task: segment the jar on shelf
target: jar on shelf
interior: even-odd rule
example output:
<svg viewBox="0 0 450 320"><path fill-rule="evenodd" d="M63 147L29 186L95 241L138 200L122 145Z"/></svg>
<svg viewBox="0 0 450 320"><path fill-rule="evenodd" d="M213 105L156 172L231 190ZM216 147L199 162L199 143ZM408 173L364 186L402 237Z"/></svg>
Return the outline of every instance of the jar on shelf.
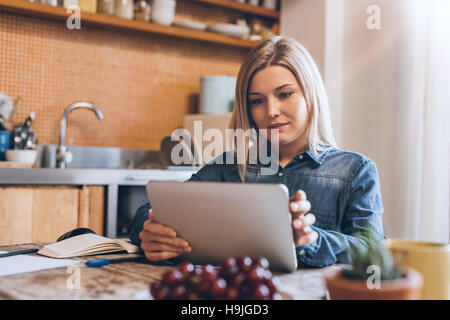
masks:
<svg viewBox="0 0 450 320"><path fill-rule="evenodd" d="M65 8L69 8L69 6L79 6L79 0L63 0L63 5Z"/></svg>
<svg viewBox="0 0 450 320"><path fill-rule="evenodd" d="M57 6L58 4L58 0L41 0L40 2L46 4L54 6ZM32 1L34 2L38 2L40 1Z"/></svg>
<svg viewBox="0 0 450 320"><path fill-rule="evenodd" d="M174 20L176 4L176 0L153 0L152 4L151 13L151 18L152 22L159 24L168 26L172 24Z"/></svg>
<svg viewBox="0 0 450 320"><path fill-rule="evenodd" d="M115 1L118 1L116 0L99 0L98 3L98 13L113 15L114 15L115 9Z"/></svg>
<svg viewBox="0 0 450 320"><path fill-rule="evenodd" d="M263 0L263 6L269 9L275 10L277 6L277 0Z"/></svg>
<svg viewBox="0 0 450 320"><path fill-rule="evenodd" d="M141 21L150 21L150 18L151 8L147 1L148 0L138 0L135 4L134 13L135 19Z"/></svg>
<svg viewBox="0 0 450 320"><path fill-rule="evenodd" d="M115 3L114 10L114 14L119 17L126 19L132 20L134 17L134 4L133 0L116 0Z"/></svg>

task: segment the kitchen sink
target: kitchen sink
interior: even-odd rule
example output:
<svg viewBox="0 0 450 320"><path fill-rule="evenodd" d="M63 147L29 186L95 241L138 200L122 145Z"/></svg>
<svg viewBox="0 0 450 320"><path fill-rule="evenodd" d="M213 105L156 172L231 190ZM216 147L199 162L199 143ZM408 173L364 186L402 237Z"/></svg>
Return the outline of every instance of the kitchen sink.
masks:
<svg viewBox="0 0 450 320"><path fill-rule="evenodd" d="M101 169L166 169L160 159L160 151L132 149L109 147L85 146L68 146L69 151L73 154L73 160L67 164L67 169L92 169L94 168ZM38 166L42 168L56 168L57 145L38 145Z"/></svg>

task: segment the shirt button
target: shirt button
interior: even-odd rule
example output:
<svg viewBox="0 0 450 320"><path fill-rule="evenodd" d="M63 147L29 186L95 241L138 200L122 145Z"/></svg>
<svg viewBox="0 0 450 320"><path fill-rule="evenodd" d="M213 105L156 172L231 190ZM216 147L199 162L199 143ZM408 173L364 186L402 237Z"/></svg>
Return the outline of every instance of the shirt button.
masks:
<svg viewBox="0 0 450 320"><path fill-rule="evenodd" d="M302 160L303 159L303 155L299 155L299 159Z"/></svg>
<svg viewBox="0 0 450 320"><path fill-rule="evenodd" d="M305 250L303 248L299 253L300 255L304 255L305 254Z"/></svg>
<svg viewBox="0 0 450 320"><path fill-rule="evenodd" d="M279 177L283 176L283 172L279 172L278 176L281 176Z"/></svg>

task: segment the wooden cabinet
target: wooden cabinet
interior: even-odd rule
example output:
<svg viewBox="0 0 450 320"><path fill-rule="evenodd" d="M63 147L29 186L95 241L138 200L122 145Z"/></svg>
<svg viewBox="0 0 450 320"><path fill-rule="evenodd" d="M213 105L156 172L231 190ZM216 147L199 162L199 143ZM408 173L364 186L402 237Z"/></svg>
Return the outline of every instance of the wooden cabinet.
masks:
<svg viewBox="0 0 450 320"><path fill-rule="evenodd" d="M98 234L103 235L104 207L104 186L0 186L0 245L36 242L54 242L62 234L77 227L87 227L92 229Z"/></svg>

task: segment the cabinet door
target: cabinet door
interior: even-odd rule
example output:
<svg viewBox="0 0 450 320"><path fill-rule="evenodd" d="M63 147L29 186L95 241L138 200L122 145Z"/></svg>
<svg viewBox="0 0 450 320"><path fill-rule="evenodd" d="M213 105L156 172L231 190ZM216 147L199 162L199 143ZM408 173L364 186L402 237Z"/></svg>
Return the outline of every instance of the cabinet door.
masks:
<svg viewBox="0 0 450 320"><path fill-rule="evenodd" d="M104 186L83 186L80 191L79 198L79 208L78 223L78 227L86 227L91 229L99 235L103 235L104 225Z"/></svg>
<svg viewBox="0 0 450 320"><path fill-rule="evenodd" d="M32 207L32 242L55 242L59 236L72 229L78 227L79 196L80 190L78 187L55 186L39 186L34 188L34 197Z"/></svg>
<svg viewBox="0 0 450 320"><path fill-rule="evenodd" d="M23 243L30 243L32 239L32 205L34 192L32 188L14 187L0 187L0 245Z"/></svg>
<svg viewBox="0 0 450 320"><path fill-rule="evenodd" d="M99 235L103 235L104 215L104 186L98 186L12 186L0 186L0 245L37 242L54 242L61 234L78 227L89 227Z"/></svg>

